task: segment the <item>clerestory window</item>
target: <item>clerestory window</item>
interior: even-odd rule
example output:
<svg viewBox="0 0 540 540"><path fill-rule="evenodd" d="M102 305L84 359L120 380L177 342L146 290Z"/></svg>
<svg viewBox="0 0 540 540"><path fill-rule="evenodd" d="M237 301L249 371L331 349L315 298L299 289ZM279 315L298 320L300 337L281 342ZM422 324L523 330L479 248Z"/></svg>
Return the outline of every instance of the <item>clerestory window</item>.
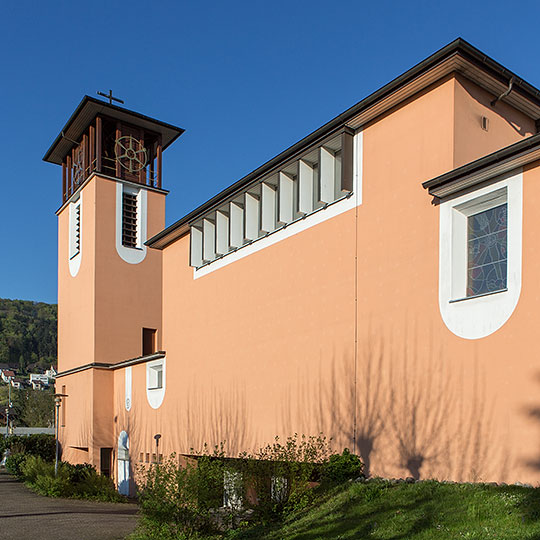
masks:
<svg viewBox="0 0 540 540"><path fill-rule="evenodd" d="M229 200L225 199L220 206L212 210L191 224L190 245L190 265L199 268L285 228L351 196L353 189L353 133L346 130L308 149L302 154L274 169L237 193Z"/></svg>

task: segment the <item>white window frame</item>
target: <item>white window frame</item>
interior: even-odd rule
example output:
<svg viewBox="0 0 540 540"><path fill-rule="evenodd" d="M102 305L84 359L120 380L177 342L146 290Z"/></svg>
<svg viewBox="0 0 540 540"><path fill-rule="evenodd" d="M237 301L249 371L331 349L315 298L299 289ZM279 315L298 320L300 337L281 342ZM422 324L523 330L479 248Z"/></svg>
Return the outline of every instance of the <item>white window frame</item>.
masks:
<svg viewBox="0 0 540 540"><path fill-rule="evenodd" d="M453 206L452 211L452 302L470 299L480 295L467 295L468 279L468 222L470 217L493 208L504 204L508 205L507 187L505 186L469 200ZM507 287L503 289L486 293L484 295L495 294L506 291Z"/></svg>
<svg viewBox="0 0 540 540"><path fill-rule="evenodd" d="M519 299L521 288L522 250L522 171L519 169L495 179L489 185L440 204L439 269L439 306L442 318L448 328L455 334L466 339L478 339L489 335L502 327L512 314ZM466 296L468 259L467 242L467 221L469 216L507 202L507 285L506 289L475 296Z"/></svg>
<svg viewBox="0 0 540 540"><path fill-rule="evenodd" d="M278 476L271 476L271 500L277 503L285 503L287 499L288 484L288 480L286 477Z"/></svg>
<svg viewBox="0 0 540 540"><path fill-rule="evenodd" d="M68 252L69 268L71 276L74 277L77 275L80 268L83 247L82 236L83 214L82 195L82 191L76 199L71 201L69 205L69 225ZM79 239L79 246L77 251L76 244L76 240L77 214L78 210Z"/></svg>
<svg viewBox="0 0 540 540"><path fill-rule="evenodd" d="M223 507L238 510L242 509L243 503L241 493L242 495L242 487L243 477L241 472L237 471L232 471L224 470L224 477L223 502Z"/></svg>
<svg viewBox="0 0 540 540"><path fill-rule="evenodd" d="M158 363L149 367L148 390L157 390L163 388L163 364Z"/></svg>
<svg viewBox="0 0 540 540"><path fill-rule="evenodd" d="M166 357L155 360L146 363L146 390L147 400L150 406L154 409L160 408L164 398L166 389ZM161 371L161 386L156 386L157 378L157 374L160 369Z"/></svg>
<svg viewBox="0 0 540 540"><path fill-rule="evenodd" d="M119 255L124 261L130 264L137 264L143 261L146 255L147 251L145 244L147 237L147 190L133 186L125 182L117 181L116 190L116 248ZM123 195L124 191L137 194L137 243L136 247L132 247L124 246L122 242L123 214Z"/></svg>

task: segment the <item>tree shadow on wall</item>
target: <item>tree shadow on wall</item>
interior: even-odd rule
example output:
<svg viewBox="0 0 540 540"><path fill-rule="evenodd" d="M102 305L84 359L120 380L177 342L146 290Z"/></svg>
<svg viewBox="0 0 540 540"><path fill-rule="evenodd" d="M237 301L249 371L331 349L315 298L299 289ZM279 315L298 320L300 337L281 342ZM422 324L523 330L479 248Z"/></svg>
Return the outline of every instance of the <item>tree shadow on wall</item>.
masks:
<svg viewBox="0 0 540 540"><path fill-rule="evenodd" d="M247 405L245 389L233 384L229 388L221 387L210 388L206 385L200 388L194 382L186 397L183 422L183 434L181 445L187 453L190 449L201 450L206 443L212 448L223 443L225 452L228 456L235 456L252 446L256 439L256 434L253 429L250 412Z"/></svg>
<svg viewBox="0 0 540 540"><path fill-rule="evenodd" d="M296 391L292 400L293 388L287 388L282 399L282 422L285 430L312 433L320 432L332 437L336 447L355 449L365 464L366 475L372 473L373 455L377 457L376 472L382 474L400 469L413 478L434 477L476 481L490 478L494 474L502 481L507 466L502 446L494 441L491 407L486 402L484 387L480 382L476 368L468 368L467 375L456 369L454 361L446 356L423 336L422 347L413 339L402 340L398 348L392 345L398 341L372 334L360 346L354 383L354 361L351 355L334 356L327 367L321 363L318 370L299 376Z"/></svg>

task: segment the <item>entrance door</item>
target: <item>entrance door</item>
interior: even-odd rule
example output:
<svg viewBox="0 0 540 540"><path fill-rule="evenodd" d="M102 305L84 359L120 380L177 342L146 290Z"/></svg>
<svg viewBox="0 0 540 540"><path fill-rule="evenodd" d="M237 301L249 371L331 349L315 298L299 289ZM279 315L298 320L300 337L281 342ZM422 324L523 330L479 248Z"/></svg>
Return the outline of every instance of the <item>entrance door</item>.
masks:
<svg viewBox="0 0 540 540"><path fill-rule="evenodd" d="M111 466L112 454L113 448L100 448L100 471L103 476L111 477Z"/></svg>
<svg viewBox="0 0 540 540"><path fill-rule="evenodd" d="M118 443L118 490L121 495L129 495L130 473L129 446L129 439L128 435L124 430L119 434Z"/></svg>

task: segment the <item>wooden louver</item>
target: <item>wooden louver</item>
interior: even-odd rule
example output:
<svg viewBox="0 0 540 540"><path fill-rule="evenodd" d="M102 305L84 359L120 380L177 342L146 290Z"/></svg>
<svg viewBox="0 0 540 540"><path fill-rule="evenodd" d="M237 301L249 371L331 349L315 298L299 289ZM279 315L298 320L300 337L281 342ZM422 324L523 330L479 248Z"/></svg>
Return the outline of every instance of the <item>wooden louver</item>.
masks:
<svg viewBox="0 0 540 540"><path fill-rule="evenodd" d="M137 194L124 192L123 195L122 231L122 244L127 247L136 248L137 246Z"/></svg>

